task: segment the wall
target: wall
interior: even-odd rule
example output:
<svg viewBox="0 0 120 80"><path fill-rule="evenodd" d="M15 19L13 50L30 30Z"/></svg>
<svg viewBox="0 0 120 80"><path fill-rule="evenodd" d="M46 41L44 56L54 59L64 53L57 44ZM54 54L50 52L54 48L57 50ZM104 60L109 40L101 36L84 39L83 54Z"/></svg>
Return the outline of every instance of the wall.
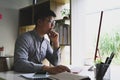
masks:
<svg viewBox="0 0 120 80"><path fill-rule="evenodd" d="M75 65L83 65L85 53L85 35L84 37L85 33L85 21L84 8L84 4L85 0L71 0L71 29L72 27L71 32L72 35L71 36L72 42L71 44L72 48L71 46L72 50L72 64Z"/></svg>
<svg viewBox="0 0 120 80"><path fill-rule="evenodd" d="M17 35L17 31L18 27L17 28L18 24L18 10L4 8L0 8L0 12L2 15L2 19L0 21L0 46L4 46L5 50L4 54L5 52L6 55L10 54L9 55L11 54L12 56L13 52L14 46L13 48L15 40Z"/></svg>
<svg viewBox="0 0 120 80"><path fill-rule="evenodd" d="M0 0L0 8L3 7L3 8L16 9L18 10L19 9L32 4L32 0Z"/></svg>
<svg viewBox="0 0 120 80"><path fill-rule="evenodd" d="M0 0L0 14L2 14L2 19L0 19L0 47L3 46L4 46L5 49L4 54L5 55L13 55L14 53L14 47L15 41L17 37L18 31L18 11L19 11L18 9L23 7L26 6L30 5L32 0L18 0L20 1L16 0Z"/></svg>

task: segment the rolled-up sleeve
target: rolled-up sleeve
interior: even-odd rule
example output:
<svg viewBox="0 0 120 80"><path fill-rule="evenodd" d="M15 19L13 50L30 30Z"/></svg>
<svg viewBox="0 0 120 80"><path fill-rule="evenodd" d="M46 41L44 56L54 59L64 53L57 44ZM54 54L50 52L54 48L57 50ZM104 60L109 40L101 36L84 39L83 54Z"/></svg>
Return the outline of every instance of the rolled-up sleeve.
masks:
<svg viewBox="0 0 120 80"><path fill-rule="evenodd" d="M30 45L29 36L22 36L20 37L16 40L15 46L14 57L14 70L18 72L40 72L43 70L41 68L44 66L41 64L37 64L33 62L28 60L29 51Z"/></svg>

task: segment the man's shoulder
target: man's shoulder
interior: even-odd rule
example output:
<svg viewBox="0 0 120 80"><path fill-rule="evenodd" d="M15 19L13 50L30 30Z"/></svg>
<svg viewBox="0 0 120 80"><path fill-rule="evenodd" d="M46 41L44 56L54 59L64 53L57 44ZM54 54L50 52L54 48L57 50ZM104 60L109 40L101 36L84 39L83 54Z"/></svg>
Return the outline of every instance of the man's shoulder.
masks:
<svg viewBox="0 0 120 80"><path fill-rule="evenodd" d="M32 38L31 33L33 31L30 31L26 32L18 36L20 37L17 38L24 39L31 39Z"/></svg>

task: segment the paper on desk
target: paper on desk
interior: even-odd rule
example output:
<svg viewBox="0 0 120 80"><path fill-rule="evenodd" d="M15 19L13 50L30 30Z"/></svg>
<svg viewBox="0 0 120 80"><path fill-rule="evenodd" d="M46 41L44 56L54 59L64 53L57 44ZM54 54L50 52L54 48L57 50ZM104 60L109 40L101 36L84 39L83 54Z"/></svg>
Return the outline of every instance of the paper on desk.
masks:
<svg viewBox="0 0 120 80"><path fill-rule="evenodd" d="M82 76L74 74L67 72L63 72L55 75L50 75L49 78L59 80L81 80L86 78L90 78L87 76ZM91 79L86 79L89 80Z"/></svg>
<svg viewBox="0 0 120 80"><path fill-rule="evenodd" d="M28 73L26 74L21 74L22 77L29 79L33 79L44 78L48 78L50 76L46 74L38 74L32 73Z"/></svg>

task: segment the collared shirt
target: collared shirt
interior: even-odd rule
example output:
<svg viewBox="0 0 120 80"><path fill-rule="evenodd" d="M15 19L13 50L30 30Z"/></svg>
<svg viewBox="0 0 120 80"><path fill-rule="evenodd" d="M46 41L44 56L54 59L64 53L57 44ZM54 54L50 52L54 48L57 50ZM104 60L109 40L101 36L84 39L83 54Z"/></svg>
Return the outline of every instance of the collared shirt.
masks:
<svg viewBox="0 0 120 80"><path fill-rule="evenodd" d="M45 64L42 64L42 62L46 57L47 59L51 64L55 66L59 64L60 60L60 49L57 49L53 50L51 46L49 41L48 40L44 38L40 38L40 37L36 31L37 30L32 30L34 31L30 31L23 34L19 37L17 39L15 44L14 59L14 70L18 72L40 72L43 70L41 69L44 65Z"/></svg>

